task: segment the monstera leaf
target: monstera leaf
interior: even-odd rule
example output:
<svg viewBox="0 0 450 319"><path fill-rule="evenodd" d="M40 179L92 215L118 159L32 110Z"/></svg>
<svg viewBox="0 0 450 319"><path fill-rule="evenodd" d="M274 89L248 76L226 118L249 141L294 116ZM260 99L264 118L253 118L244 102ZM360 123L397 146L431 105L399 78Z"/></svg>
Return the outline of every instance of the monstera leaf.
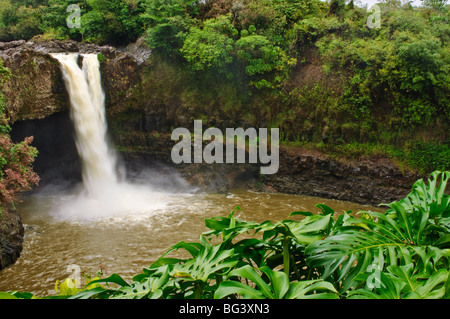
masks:
<svg viewBox="0 0 450 319"><path fill-rule="evenodd" d="M203 244L201 249L196 257L175 264L171 275L175 277L183 278L184 280L188 280L205 282L212 277L210 276L224 273L229 269L236 265L237 261L234 255L234 249L222 249L222 245L216 245L214 246L203 240Z"/></svg>
<svg viewBox="0 0 450 319"><path fill-rule="evenodd" d="M283 272L279 271L275 271L266 266L259 268L259 272L251 266L247 265L229 272L228 278L237 277L248 280L255 284L251 286L240 281L231 280L223 281L214 294L214 299L221 299L231 295L239 295L246 299L304 299L315 298L319 299L338 298L337 292L331 283L320 280L309 280L305 281L289 282L288 276Z"/></svg>
<svg viewBox="0 0 450 319"><path fill-rule="evenodd" d="M283 221L283 225L288 228L289 232L299 244L309 244L319 240L325 235L326 231L329 227L332 217L331 215L313 215L307 217L299 222L290 220Z"/></svg>
<svg viewBox="0 0 450 319"><path fill-rule="evenodd" d="M130 285L122 287L119 292L113 295L112 299L143 299L141 298L156 299L162 297L164 288L167 284L171 278L170 279L169 273L172 267L167 266L160 276L155 276L157 275L150 276L141 281L133 281Z"/></svg>
<svg viewBox="0 0 450 319"><path fill-rule="evenodd" d="M445 194L446 185L450 177L450 172L447 171L443 172L436 171L431 174L427 184L421 179L415 182L412 187L413 191L407 196L405 200L415 207L419 207L429 212L431 218L440 217L444 217L442 218L450 217L450 195Z"/></svg>
<svg viewBox="0 0 450 319"><path fill-rule="evenodd" d="M441 248L447 248L450 238L448 230L440 225L435 221L445 215L448 207L446 200L438 200L437 198L445 197L443 193L448 177L447 173L441 175L439 187L435 185L440 173L434 173L427 187L421 182L416 183L411 192L405 199L389 204L390 209L384 214L376 212L365 212L370 218L362 219L348 218L343 226L339 228L332 235L320 241L314 242L306 248L307 262L311 267L323 268L322 278L332 277L335 282L341 284L341 291L345 291L352 287L356 288L359 284L355 278L367 272L369 266L375 266L382 271L386 270L388 266L400 266L414 263L415 267L425 274L428 274L442 266L448 264L449 255Z"/></svg>
<svg viewBox="0 0 450 319"><path fill-rule="evenodd" d="M421 273L417 274L414 273L414 266L412 263L404 266L390 266L387 268L388 272L380 273L379 284L371 290L364 288L350 291L347 296L350 299L437 299L444 297L446 293L446 286L450 272L446 269L440 269L428 277Z"/></svg>

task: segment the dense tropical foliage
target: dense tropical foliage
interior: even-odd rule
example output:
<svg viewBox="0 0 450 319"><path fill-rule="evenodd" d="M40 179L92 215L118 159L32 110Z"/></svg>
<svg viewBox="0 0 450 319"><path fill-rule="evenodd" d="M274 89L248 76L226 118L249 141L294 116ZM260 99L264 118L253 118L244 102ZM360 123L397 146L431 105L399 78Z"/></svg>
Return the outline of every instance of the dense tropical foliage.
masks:
<svg viewBox="0 0 450 319"><path fill-rule="evenodd" d="M59 296L45 297L80 299L93 298L108 299L221 299L225 298L268 299L340 298L345 299L361 298L400 299L406 298L433 299L450 297L449 275L450 269L450 195L445 194L450 172L433 172L427 182L420 178L413 186L411 191L404 199L388 204L381 204L388 209L383 213L370 211L355 213L348 211L338 216L332 208L318 203L319 213L295 211L289 217L304 216L299 220L294 218L276 222L266 221L260 223L244 221L234 216L239 206L226 217L216 217L204 220L210 230L202 234L198 242L180 242L172 247L162 256L128 282L116 273L106 278L89 278L84 288L68 287L69 278L59 286ZM1 296L12 298L38 298L30 293L10 292ZM185 258L170 255L179 250L185 250L191 257Z"/></svg>

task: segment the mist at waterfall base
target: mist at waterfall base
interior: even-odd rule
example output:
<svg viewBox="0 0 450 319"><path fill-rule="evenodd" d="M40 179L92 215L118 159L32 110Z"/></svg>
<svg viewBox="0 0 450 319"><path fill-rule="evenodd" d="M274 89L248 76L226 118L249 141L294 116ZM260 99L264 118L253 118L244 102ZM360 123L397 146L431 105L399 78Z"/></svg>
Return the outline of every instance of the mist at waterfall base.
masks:
<svg viewBox="0 0 450 319"><path fill-rule="evenodd" d="M82 184L68 191L59 189L60 185L50 185L40 190L40 196L50 196L52 200L50 215L58 219L64 219L82 221L104 218L131 217L137 217L160 212L178 196L188 196L194 191L175 171L165 168L148 169L130 176L119 161L116 153L108 140L104 101L105 97L101 84L100 65L96 54L51 54L60 63L65 85L69 95L71 107L71 117L76 132L75 142L82 165Z"/></svg>
<svg viewBox="0 0 450 319"><path fill-rule="evenodd" d="M127 220L141 221L150 217L155 214L166 212L169 205L173 206L176 201L182 198L189 198L196 192L175 172L161 173L157 170L148 169L141 172L132 179L112 184L103 184L94 195L87 192L83 183L66 187L59 183L46 185L35 195L41 198L46 198L49 206L48 212L54 219L80 222L85 222L108 219L112 221Z"/></svg>

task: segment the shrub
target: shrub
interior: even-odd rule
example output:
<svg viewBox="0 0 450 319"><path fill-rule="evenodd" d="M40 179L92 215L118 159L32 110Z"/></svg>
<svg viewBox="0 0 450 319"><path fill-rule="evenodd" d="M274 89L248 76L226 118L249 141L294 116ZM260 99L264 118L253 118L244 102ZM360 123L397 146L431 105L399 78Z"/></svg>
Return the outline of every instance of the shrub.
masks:
<svg viewBox="0 0 450 319"><path fill-rule="evenodd" d="M435 170L450 170L450 145L448 142L444 144L434 143L428 143L416 142L407 152L407 160L410 165L420 170L422 173L431 172Z"/></svg>
<svg viewBox="0 0 450 319"><path fill-rule="evenodd" d="M11 204L13 207L17 198L17 194L22 191L31 189L32 186L38 183L39 179L37 175L32 169L32 164L37 153L36 149L30 145L34 137L28 137L23 141L19 143L13 143L9 135L11 129L4 113L6 105L3 94L0 93L0 210L8 208ZM4 82L8 80L10 73L8 69L2 66L4 61L0 60L0 87Z"/></svg>

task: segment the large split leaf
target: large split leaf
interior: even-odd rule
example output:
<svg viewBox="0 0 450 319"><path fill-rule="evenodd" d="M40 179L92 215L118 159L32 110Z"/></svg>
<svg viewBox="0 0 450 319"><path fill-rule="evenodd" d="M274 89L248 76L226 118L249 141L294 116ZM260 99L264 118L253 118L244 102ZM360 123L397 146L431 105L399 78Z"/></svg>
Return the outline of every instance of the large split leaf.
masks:
<svg viewBox="0 0 450 319"><path fill-rule="evenodd" d="M246 266L236 269L229 273L228 277L238 277L239 281L233 280L229 280L222 282L214 294L214 298L221 299L231 295L239 295L246 299L300 299L317 298L319 299L338 298L337 292L331 283L320 280L311 280L294 282L290 283L287 275L283 272L279 271L275 271L266 266L256 269L246 264ZM241 281L243 279L252 281L253 285L245 284Z"/></svg>
<svg viewBox="0 0 450 319"><path fill-rule="evenodd" d="M325 236L326 231L329 227L329 225L332 219L332 215L316 215L308 216L299 222L297 221L287 220L282 223L289 229L289 231L292 235L299 244L309 244L321 239Z"/></svg>
<svg viewBox="0 0 450 319"><path fill-rule="evenodd" d="M161 276L151 276L147 278L141 282L137 281L132 282L129 286L126 286L121 289L120 292L115 294L112 299L140 299L145 298L152 299L156 299L160 298L163 294L163 289L170 279L169 274L170 267L165 267L166 270L164 272Z"/></svg>
<svg viewBox="0 0 450 319"><path fill-rule="evenodd" d="M446 248L450 241L449 232L436 221L446 217L448 205L444 190L449 176L448 172L442 174L439 180L439 172L434 172L428 186L421 180L415 184L410 194L405 199L386 205L391 208L384 214L376 212L366 212L370 218L359 219L348 218L343 226L339 227L333 235L309 245L305 251L308 256L307 261L310 267L323 268L322 278L332 277L334 281L341 283L341 292L345 291L352 287L356 288L359 284L354 279L366 273L369 266L375 266L383 272L390 266L403 266L413 263L421 273L428 275L442 266L448 267L448 254L440 248Z"/></svg>
<svg viewBox="0 0 450 319"><path fill-rule="evenodd" d="M428 277L421 273L414 274L414 266L412 263L404 266L396 266L392 265L387 268L388 272L379 273L379 285L371 289L363 288L351 291L347 295L349 299L400 299L438 299L444 297L446 292L446 286L449 276L449 271L446 269L440 269Z"/></svg>
<svg viewBox="0 0 450 319"><path fill-rule="evenodd" d="M212 245L203 239L201 248L197 256L196 256L183 262L176 263L171 274L172 276L195 281L197 280L205 282L212 277L210 276L224 273L231 268L238 262L234 256L234 249L223 249L222 245Z"/></svg>

